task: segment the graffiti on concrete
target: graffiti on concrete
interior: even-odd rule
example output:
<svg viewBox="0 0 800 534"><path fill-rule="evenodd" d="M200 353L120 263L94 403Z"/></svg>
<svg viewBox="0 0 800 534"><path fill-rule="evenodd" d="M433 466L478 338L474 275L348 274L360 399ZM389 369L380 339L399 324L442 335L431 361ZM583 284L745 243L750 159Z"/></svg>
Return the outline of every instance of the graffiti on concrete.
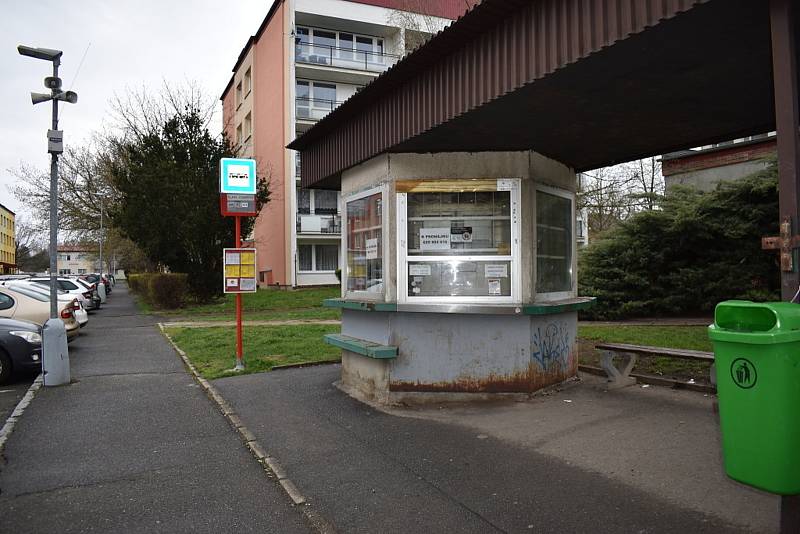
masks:
<svg viewBox="0 0 800 534"><path fill-rule="evenodd" d="M532 336L531 361L537 361L544 371L566 370L569 365L569 360L572 347L572 337L566 322L550 322L544 328L540 326L535 328Z"/></svg>

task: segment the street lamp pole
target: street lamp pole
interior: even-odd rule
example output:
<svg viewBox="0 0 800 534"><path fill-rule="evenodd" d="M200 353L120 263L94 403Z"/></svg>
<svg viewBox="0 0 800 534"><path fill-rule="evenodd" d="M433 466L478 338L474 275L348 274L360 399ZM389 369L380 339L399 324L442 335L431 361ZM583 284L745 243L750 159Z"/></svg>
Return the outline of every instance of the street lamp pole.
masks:
<svg viewBox="0 0 800 534"><path fill-rule="evenodd" d="M63 132L58 129L58 101L64 101L73 104L77 102L77 94L71 91L62 91L58 71L63 51L19 45L17 49L21 55L52 62L53 75L44 79L44 86L51 90L49 94L32 92L31 97L33 105L52 100L52 123L47 135L48 139L48 151L51 157L50 194L50 241L49 245L50 261L50 317L42 328L42 370L45 386L54 386L70 383L70 368L65 326L58 314L57 259L58 215L58 157L63 151Z"/></svg>
<svg viewBox="0 0 800 534"><path fill-rule="evenodd" d="M57 277L58 273L57 262L58 215L57 211L58 201L58 153L55 151L51 151L50 194L50 234L49 238L50 272L50 319L58 319L57 292ZM58 100L52 97L52 124L51 131L54 132L58 131ZM60 64L60 53L53 61L53 78L58 79L58 71ZM53 93L57 90L53 89Z"/></svg>

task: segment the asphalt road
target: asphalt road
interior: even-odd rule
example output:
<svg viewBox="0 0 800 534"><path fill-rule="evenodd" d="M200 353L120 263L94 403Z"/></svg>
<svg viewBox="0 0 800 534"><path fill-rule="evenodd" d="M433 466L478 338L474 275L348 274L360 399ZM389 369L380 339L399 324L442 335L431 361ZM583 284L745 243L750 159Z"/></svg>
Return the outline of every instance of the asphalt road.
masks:
<svg viewBox="0 0 800 534"><path fill-rule="evenodd" d="M277 458L312 505L341 532L421 533L433 532L642 533L709 532L718 533L747 531L718 518L692 509L556 457L457 425L432 420L399 417L375 410L346 396L331 384L339 378L339 365L289 370L217 380L215 385L269 452ZM614 457L615 449L609 449L606 456Z"/></svg>
<svg viewBox="0 0 800 534"><path fill-rule="evenodd" d="M31 532L308 532L306 523L276 482L269 479L210 400L201 391L149 317L139 315L124 288L118 284L105 307L91 319L82 336L69 346L73 385L41 389L14 428L4 452L5 463L0 463L0 532L20 533Z"/></svg>
<svg viewBox="0 0 800 534"><path fill-rule="evenodd" d="M17 404L25 394L35 378L35 375L29 373L24 375L17 374L12 376L11 382L4 385L0 385L0 427L2 427L6 420L14 410Z"/></svg>

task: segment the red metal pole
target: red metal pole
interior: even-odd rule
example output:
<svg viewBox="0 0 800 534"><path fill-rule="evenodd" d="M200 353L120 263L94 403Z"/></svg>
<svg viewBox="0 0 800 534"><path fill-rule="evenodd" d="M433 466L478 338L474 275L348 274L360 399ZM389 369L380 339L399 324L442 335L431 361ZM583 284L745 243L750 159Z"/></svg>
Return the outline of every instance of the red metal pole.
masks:
<svg viewBox="0 0 800 534"><path fill-rule="evenodd" d="M243 354L242 329L242 296L240 292L235 295L236 311L236 369L244 369ZM241 216L235 216L235 248L241 248Z"/></svg>

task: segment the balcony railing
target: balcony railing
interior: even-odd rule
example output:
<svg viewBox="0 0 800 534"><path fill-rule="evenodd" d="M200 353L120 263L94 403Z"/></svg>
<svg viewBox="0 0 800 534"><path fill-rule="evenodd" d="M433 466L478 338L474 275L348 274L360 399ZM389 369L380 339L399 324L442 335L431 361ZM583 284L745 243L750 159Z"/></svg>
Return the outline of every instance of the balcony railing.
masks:
<svg viewBox="0 0 800 534"><path fill-rule="evenodd" d="M341 215L306 214L298 213L296 217L296 230L298 234L341 234Z"/></svg>
<svg viewBox="0 0 800 534"><path fill-rule="evenodd" d="M399 60L399 56L382 52L358 50L327 45L306 43L295 43L295 60L299 63L328 66L379 73L385 71Z"/></svg>
<svg viewBox="0 0 800 534"><path fill-rule="evenodd" d="M333 100L305 97L296 97L296 119L318 121L324 117L334 109L339 106L342 102Z"/></svg>

